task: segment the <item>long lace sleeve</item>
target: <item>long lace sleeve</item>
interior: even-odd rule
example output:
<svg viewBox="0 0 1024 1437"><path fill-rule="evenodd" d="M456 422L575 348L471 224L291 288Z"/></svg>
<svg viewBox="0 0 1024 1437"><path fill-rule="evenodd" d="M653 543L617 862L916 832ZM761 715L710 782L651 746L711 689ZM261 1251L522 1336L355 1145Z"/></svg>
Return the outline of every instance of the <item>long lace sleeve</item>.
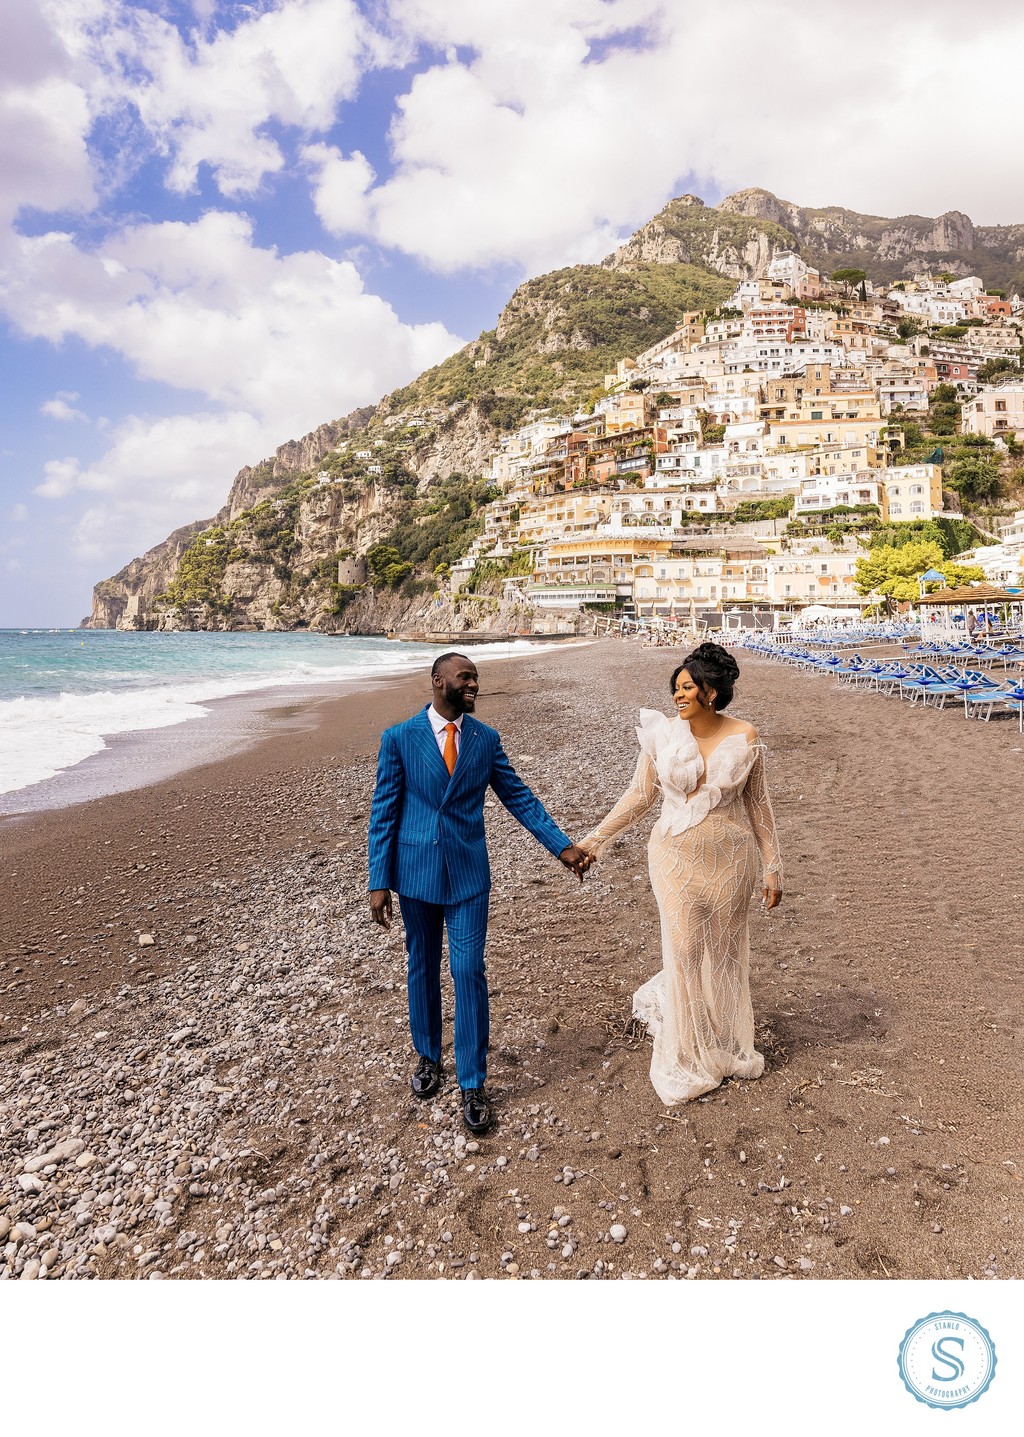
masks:
<svg viewBox="0 0 1024 1437"><path fill-rule="evenodd" d="M651 809L659 791L659 782L655 765L648 753L641 750L631 783L610 812L581 842L580 846L599 856L608 843L642 818Z"/></svg>
<svg viewBox="0 0 1024 1437"><path fill-rule="evenodd" d="M781 885L782 877L782 865L776 825L766 781L763 744L757 744L758 751L743 792L743 802L755 837L762 862L763 873L766 878L771 875L777 876Z"/></svg>

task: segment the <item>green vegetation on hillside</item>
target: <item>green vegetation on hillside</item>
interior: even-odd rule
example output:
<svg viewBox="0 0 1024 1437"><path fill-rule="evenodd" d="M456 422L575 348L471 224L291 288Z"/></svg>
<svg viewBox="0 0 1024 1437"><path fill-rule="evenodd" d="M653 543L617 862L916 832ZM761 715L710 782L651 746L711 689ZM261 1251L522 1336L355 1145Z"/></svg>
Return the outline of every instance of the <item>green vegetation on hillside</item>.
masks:
<svg viewBox="0 0 1024 1437"><path fill-rule="evenodd" d="M921 541L935 543L944 558L954 556L984 542L976 527L966 519L949 517L936 518L884 523L872 532L870 547L902 547L909 543Z"/></svg>
<svg viewBox="0 0 1024 1437"><path fill-rule="evenodd" d="M432 486L425 496L409 501L386 538L369 550L367 557L374 580L379 585L397 587L406 583L416 570L445 571L464 554L483 528L481 507L497 496L497 491L482 480L454 474Z"/></svg>
<svg viewBox="0 0 1024 1437"><path fill-rule="evenodd" d="M392 414L431 405L452 405L473 399L498 430L517 427L528 409L558 405L567 407L585 398L622 357L637 354L672 331L686 310L711 310L732 292L734 283L691 265L651 265L641 271L620 271L587 264L563 269L527 282L516 291L505 310L498 329L483 333L478 341L390 395Z"/></svg>
<svg viewBox="0 0 1024 1437"><path fill-rule="evenodd" d="M228 564L241 561L272 566L276 578L286 583L292 578L291 556L298 543L295 532L298 510L304 498L314 486L314 479L309 474L296 476L273 500L265 500L241 514L228 525L213 527L198 534L182 555L173 580L156 601L182 613L195 606L207 605L213 613L229 614L233 602L221 587Z"/></svg>

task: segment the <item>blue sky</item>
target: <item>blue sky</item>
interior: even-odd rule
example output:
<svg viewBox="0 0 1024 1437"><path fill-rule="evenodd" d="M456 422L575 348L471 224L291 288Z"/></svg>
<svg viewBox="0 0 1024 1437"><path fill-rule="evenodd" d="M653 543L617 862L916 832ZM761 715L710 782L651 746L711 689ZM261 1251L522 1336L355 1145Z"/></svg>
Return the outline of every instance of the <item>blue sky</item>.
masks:
<svg viewBox="0 0 1024 1437"><path fill-rule="evenodd" d="M908 14L864 0L852 51L847 6L817 6L812 28L795 0L721 0L713 7L659 0L261 0L249 5L118 0L5 0L5 44L0 66L0 329L4 366L0 447L0 626L75 624L88 610L91 587L184 523L216 512L236 471L324 421L376 400L490 325L520 279L565 264L599 259L673 196L691 189L710 203L745 185L762 185L802 204L837 203L883 215L964 209L979 223L1023 221L1013 59L1024 33L1018 10L993 0L974 7L969 29L951 0ZM935 96L956 93L956 123L935 142Z"/></svg>

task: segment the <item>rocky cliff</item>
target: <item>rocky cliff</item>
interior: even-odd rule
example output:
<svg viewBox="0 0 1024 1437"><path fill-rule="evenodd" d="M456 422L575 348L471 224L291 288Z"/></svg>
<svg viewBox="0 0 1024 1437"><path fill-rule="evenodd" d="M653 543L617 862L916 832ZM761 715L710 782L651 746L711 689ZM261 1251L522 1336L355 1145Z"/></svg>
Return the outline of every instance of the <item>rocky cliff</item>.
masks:
<svg viewBox="0 0 1024 1437"><path fill-rule="evenodd" d="M721 202L718 212L785 229L792 237L803 258L827 274L836 268L861 267L875 283L891 283L928 268L960 275L977 274L989 285L1024 292L1024 225L977 227L966 214L953 210L934 218L912 215L890 218L862 214L840 207L806 208L781 199L764 189L745 189Z"/></svg>
<svg viewBox="0 0 1024 1437"><path fill-rule="evenodd" d="M793 231L781 221L768 214L746 217L742 211L727 210L728 201L718 208L709 208L696 196L686 195L674 200L602 263L606 268L629 271L650 265L689 264L735 280L762 276L777 252L798 249L798 241Z"/></svg>
<svg viewBox="0 0 1024 1437"><path fill-rule="evenodd" d="M132 561L111 578L102 581L94 587L91 616L83 621L82 627L111 629L146 627L145 623L140 623L140 615L146 615L157 595L161 594L173 580L182 556L197 536L214 521L195 521L176 530L166 540Z"/></svg>

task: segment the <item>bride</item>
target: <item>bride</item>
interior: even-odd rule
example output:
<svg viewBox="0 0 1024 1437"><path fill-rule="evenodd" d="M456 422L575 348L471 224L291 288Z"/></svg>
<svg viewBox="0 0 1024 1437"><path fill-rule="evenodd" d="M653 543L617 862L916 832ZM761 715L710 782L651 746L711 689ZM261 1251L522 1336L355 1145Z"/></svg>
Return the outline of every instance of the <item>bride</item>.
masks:
<svg viewBox="0 0 1024 1437"><path fill-rule="evenodd" d="M749 981L748 906L757 881L758 858L762 872L762 902L769 911L782 899L780 855L764 769L764 747L752 725L724 714L740 671L734 658L720 645L702 642L673 673L670 685L678 716L674 721L661 712L641 709L637 731L641 750L632 782L612 810L580 844L596 861L608 843L648 813L660 791L664 804L648 845L651 882L660 909L663 969L634 994L633 1010L655 1037L650 1079L666 1106L685 1102L717 1087L725 1077L758 1078L765 1062L755 1048Z"/></svg>

